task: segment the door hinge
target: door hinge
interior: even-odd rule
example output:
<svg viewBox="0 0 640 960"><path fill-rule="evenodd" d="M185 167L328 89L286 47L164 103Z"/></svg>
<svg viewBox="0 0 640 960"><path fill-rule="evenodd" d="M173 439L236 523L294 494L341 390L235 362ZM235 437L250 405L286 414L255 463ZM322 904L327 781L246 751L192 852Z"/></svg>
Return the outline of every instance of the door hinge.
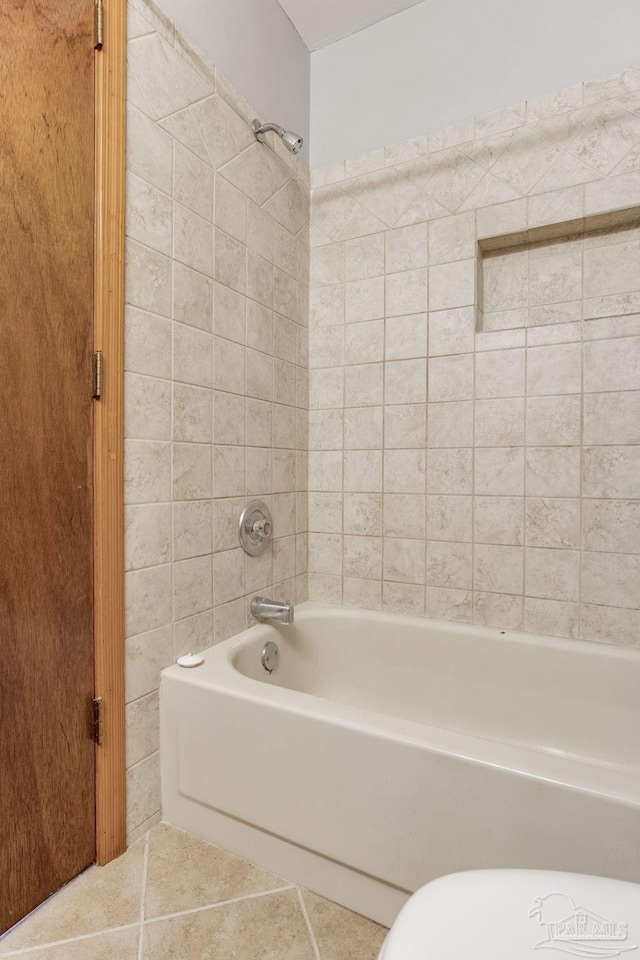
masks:
<svg viewBox="0 0 640 960"><path fill-rule="evenodd" d="M103 0L95 0L95 49L102 50L104 42L104 5Z"/></svg>
<svg viewBox="0 0 640 960"><path fill-rule="evenodd" d="M92 395L95 399L102 397L103 377L103 356L101 351L97 351L93 354L92 361Z"/></svg>
<svg viewBox="0 0 640 960"><path fill-rule="evenodd" d="M97 745L101 745L103 741L104 715L104 702L102 697L97 697L92 700L92 739Z"/></svg>

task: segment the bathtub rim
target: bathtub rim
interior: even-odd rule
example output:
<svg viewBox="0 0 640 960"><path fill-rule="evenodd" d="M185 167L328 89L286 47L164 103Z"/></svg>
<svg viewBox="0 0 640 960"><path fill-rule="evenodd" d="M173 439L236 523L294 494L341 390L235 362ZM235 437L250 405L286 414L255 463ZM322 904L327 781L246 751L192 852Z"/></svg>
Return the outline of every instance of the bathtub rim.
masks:
<svg viewBox="0 0 640 960"><path fill-rule="evenodd" d="M351 606L334 604L317 601L307 601L295 605L295 621L293 627L309 618L309 614L324 613L331 619L344 616L348 619L356 619L360 617L373 617L378 621L391 624L408 625L424 624L432 626L444 633L452 634L462 631L471 631L479 637L528 647L532 646L565 651L576 651L593 656L625 660L637 664L640 657L640 648L620 644L559 637L456 621L433 618ZM214 644L202 651L203 655L209 652L223 648L230 651L245 642L249 634L255 638L257 628L272 628L270 622L257 622L227 639ZM170 671L177 665L173 664L164 669Z"/></svg>
<svg viewBox="0 0 640 960"><path fill-rule="evenodd" d="M269 623L259 623L203 651L204 664L196 669L184 669L175 664L162 671L161 686L176 683L212 690L221 695L255 703L268 708L366 732L369 736L404 743L442 755L453 756L465 763L482 764L532 779L546 781L564 789L592 793L629 806L640 806L640 776L584 759L562 756L475 734L399 717L255 679L244 674L235 666L235 657L240 649L280 635ZM549 637L398 614L307 601L295 607L299 624L319 613L334 618L350 615L354 620L365 614L388 623L413 624L425 622L451 634L469 628L483 637L510 643L572 651L578 643L583 653L637 663L638 652L614 645Z"/></svg>

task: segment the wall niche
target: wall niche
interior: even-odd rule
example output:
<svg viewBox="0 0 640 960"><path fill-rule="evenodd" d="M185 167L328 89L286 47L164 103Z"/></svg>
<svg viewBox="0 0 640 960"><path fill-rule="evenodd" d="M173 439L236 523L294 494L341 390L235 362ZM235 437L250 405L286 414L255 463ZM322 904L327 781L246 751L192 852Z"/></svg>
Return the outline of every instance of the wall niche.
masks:
<svg viewBox="0 0 640 960"><path fill-rule="evenodd" d="M478 299L478 331L490 332L582 322L640 314L640 206L604 214L479 240Z"/></svg>

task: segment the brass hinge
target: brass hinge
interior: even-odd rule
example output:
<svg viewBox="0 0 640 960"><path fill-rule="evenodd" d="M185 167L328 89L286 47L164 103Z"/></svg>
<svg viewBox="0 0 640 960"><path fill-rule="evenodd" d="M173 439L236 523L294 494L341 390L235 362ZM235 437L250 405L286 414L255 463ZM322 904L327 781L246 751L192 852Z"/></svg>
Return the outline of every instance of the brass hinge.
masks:
<svg viewBox="0 0 640 960"><path fill-rule="evenodd" d="M95 0L95 49L102 50L104 42L104 7L103 0Z"/></svg>
<svg viewBox="0 0 640 960"><path fill-rule="evenodd" d="M104 713L104 702L102 697L93 698L92 705L92 739L97 745L101 745L103 741Z"/></svg>
<svg viewBox="0 0 640 960"><path fill-rule="evenodd" d="M103 356L101 351L97 351L93 354L92 361L92 395L95 399L102 397L103 377Z"/></svg>

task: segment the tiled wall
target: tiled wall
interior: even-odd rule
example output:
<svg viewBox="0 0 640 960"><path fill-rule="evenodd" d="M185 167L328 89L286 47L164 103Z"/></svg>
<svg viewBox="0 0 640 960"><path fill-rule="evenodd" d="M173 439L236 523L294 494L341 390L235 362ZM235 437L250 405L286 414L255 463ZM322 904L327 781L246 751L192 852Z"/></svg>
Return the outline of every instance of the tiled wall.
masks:
<svg viewBox="0 0 640 960"><path fill-rule="evenodd" d="M278 142L257 145L247 121L255 114L216 69L195 52L156 8L138 0L130 5L128 140L126 393L127 655L129 833L132 839L159 816L158 673L180 653L226 638L248 625L248 599L264 589L301 602L307 595L307 448L309 452L309 588L314 599L640 646L640 233L634 224L592 220L602 213L640 205L640 70L584 85L315 172L310 296L308 241L309 174ZM244 503L255 495L268 500L275 517L275 546L259 559L246 558L237 546L237 519Z"/></svg>
<svg viewBox="0 0 640 960"><path fill-rule="evenodd" d="M310 331L309 582L310 598L589 640L640 645L640 232L622 217L593 219L603 214L640 205L640 68L579 86L313 172Z"/></svg>
<svg viewBox="0 0 640 960"><path fill-rule="evenodd" d="M248 598L263 590L298 602L306 598L308 382L308 171L278 143L257 144L248 122L256 115L222 75L188 45L156 8L135 0L129 12L126 376L126 566L128 828L132 839L159 816L158 691L160 670L185 651L202 649L245 628L248 621ZM242 506L254 496L266 499L274 515L274 544L261 558L247 558L237 544L237 524Z"/></svg>

